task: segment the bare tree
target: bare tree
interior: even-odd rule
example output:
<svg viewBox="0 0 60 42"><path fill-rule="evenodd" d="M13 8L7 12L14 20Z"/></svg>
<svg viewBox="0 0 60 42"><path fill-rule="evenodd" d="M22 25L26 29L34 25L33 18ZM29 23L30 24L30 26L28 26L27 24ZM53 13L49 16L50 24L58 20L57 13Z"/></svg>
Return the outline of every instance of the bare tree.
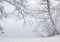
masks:
<svg viewBox="0 0 60 42"><path fill-rule="evenodd" d="M20 13L22 16L24 20L24 23L25 23L25 14L26 14L30 12L27 12L29 10L29 11L32 11L30 9L26 8L27 6L26 4L27 4L27 0L3 0L16 7L16 9L14 9L18 11L18 14L17 17L20 17ZM12 2L11 2L12 1ZM27 11L26 10L27 10Z"/></svg>
<svg viewBox="0 0 60 42"><path fill-rule="evenodd" d="M51 15L51 9L50 8L51 6L50 6L50 0L41 0L45 2L39 3L43 5L46 5L47 7L44 8L47 9L47 14L48 14L48 17L47 18L44 18L44 21L45 23L42 22L43 23L43 26L45 26L45 29L47 29L46 31L44 30L46 32L48 33L47 36L51 36L55 34L57 34L56 27L55 27L55 24L53 19ZM39 28L41 28L40 24L41 24L41 21L38 23L38 25L36 26L35 31L37 31L39 25L40 26ZM43 35L40 34L40 36L44 37L44 34ZM50 23L47 21L46 20L49 20L50 21ZM46 12L46 10L42 11L44 13L44 11ZM43 29L44 27L42 27ZM40 11L41 11L41 10ZM53 28L53 29L52 28ZM40 32L41 33L41 32Z"/></svg>

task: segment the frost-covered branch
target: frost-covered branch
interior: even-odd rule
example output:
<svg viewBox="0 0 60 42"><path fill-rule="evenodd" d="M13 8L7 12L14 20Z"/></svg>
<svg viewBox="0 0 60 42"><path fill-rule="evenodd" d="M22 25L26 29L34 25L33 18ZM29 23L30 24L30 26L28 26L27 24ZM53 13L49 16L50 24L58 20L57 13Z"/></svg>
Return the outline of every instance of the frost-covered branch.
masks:
<svg viewBox="0 0 60 42"><path fill-rule="evenodd" d="M2 5L0 8L0 19L3 19L3 17L5 18L9 15L5 12L4 11L4 7Z"/></svg>

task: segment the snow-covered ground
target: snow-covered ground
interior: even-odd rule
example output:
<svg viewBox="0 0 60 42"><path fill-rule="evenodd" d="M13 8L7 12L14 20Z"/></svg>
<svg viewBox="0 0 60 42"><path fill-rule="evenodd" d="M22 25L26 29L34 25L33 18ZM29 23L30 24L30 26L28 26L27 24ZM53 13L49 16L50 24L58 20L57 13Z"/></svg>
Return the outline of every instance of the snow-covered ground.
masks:
<svg viewBox="0 0 60 42"><path fill-rule="evenodd" d="M4 28L4 31L5 33L4 34L0 34L0 38L4 39L4 38L8 39L8 38L10 39L10 38L20 38L21 39L21 38L40 38L38 34L32 31L34 31L34 28L38 22L36 24L35 20L33 20L33 18L29 18L30 19L26 18L26 23L24 23L24 20L22 19L21 20L17 20L12 18L10 19L9 17L8 19L2 21L0 21L0 24ZM56 38L59 39L60 36L57 35L58 36L46 37L46 38ZM32 24L32 23L34 23ZM31 20L32 19L32 20Z"/></svg>
<svg viewBox="0 0 60 42"><path fill-rule="evenodd" d="M55 36L53 37L42 38L29 38L27 39L28 38L23 39L17 38L0 38L0 42L60 42L60 36Z"/></svg>
<svg viewBox="0 0 60 42"><path fill-rule="evenodd" d="M6 20L0 21L0 25L4 28L4 32L6 32L4 34L0 34L0 38L5 38L3 37L7 38L5 37L10 38L34 38L32 37L36 38L34 37L40 37L35 33L33 32L34 28L33 28L36 24L37 23L33 24L35 23L31 24L29 23L31 22L27 22L31 20L31 19L26 21L25 25L23 19L19 20L12 19L8 19ZM33 20L32 22L34 22Z"/></svg>

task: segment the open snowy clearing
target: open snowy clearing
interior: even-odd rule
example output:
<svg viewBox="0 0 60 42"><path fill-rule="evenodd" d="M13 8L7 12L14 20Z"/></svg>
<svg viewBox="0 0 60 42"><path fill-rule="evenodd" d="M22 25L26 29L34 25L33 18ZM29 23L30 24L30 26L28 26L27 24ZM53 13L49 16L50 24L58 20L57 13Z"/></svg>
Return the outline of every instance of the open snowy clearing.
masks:
<svg viewBox="0 0 60 42"><path fill-rule="evenodd" d="M10 37L15 38L31 38L40 37L35 33L33 32L34 28L33 29L33 25L32 25L27 22L26 23L25 25L23 19L22 20L18 20L10 19L12 20L8 19L4 21L0 21L0 25L4 28L4 32L6 32L4 34L0 34L0 38L5 37L12 38ZM28 20L27 19L27 21L28 21Z"/></svg>
<svg viewBox="0 0 60 42"><path fill-rule="evenodd" d="M34 28L32 28L31 24L28 23L25 25L23 20L16 20L10 19L12 20L9 19L5 21L0 21L0 25L5 29L5 33L4 34L0 34L0 42L60 42L60 36L58 35L50 37L42 38L38 37L40 36L36 34L37 33L32 32Z"/></svg>

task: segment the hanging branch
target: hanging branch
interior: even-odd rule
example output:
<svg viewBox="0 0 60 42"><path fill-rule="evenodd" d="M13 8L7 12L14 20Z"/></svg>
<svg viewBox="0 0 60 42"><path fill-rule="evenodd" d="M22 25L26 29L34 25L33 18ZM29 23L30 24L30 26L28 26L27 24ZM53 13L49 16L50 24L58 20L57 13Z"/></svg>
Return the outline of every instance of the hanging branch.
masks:
<svg viewBox="0 0 60 42"><path fill-rule="evenodd" d="M4 10L4 7L0 7L0 17L2 20L4 16L6 18L8 14L2 10Z"/></svg>
<svg viewBox="0 0 60 42"><path fill-rule="evenodd" d="M23 12L21 8L22 7L17 6L16 3L18 3L14 0L14 4L6 0L5 1L11 4L17 8L18 12L22 14L24 21L25 24L25 19L23 14L22 11ZM19 11L20 9L21 11L21 12ZM19 17L19 14L18 15Z"/></svg>

